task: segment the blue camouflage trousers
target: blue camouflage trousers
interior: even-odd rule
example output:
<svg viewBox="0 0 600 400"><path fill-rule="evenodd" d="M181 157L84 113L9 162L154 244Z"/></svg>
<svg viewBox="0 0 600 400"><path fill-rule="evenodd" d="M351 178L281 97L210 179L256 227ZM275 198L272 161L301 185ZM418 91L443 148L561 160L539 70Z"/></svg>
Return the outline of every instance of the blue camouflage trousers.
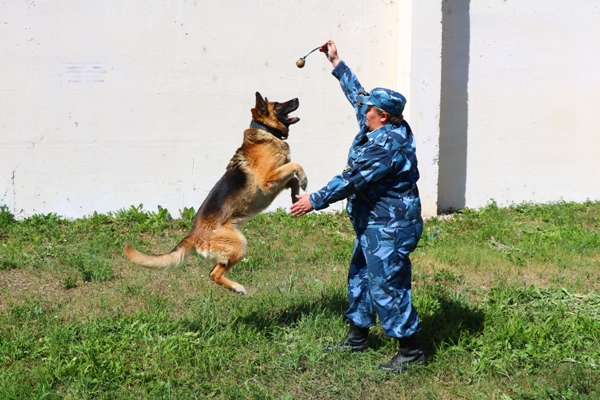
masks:
<svg viewBox="0 0 600 400"><path fill-rule="evenodd" d="M387 336L395 338L409 337L421 330L418 318L417 312L412 303L411 271L412 267L409 255L416 247L421 236L423 227L422 223L408 227L355 229L357 236L348 276L348 293L349 307L345 315L359 327L365 328L375 325L377 315Z"/></svg>

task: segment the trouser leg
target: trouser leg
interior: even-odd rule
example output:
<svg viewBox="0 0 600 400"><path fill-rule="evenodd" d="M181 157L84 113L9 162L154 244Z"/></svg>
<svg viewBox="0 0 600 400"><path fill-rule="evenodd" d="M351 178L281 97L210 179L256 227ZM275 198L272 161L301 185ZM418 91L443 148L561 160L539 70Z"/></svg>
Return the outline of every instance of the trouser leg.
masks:
<svg viewBox="0 0 600 400"><path fill-rule="evenodd" d="M360 242L360 235L355 242L354 250L350 265L348 276L348 295L349 307L344 315L358 327L363 328L368 328L375 324L376 314L374 306L371 297L366 259L363 253L363 247Z"/></svg>
<svg viewBox="0 0 600 400"><path fill-rule="evenodd" d="M411 265L409 254L415 249L421 234L422 226L404 228L367 229L363 235L359 237L368 271L367 276L369 297L382 325L384 332L389 336L395 338L411 337L421 330L416 310L412 304Z"/></svg>

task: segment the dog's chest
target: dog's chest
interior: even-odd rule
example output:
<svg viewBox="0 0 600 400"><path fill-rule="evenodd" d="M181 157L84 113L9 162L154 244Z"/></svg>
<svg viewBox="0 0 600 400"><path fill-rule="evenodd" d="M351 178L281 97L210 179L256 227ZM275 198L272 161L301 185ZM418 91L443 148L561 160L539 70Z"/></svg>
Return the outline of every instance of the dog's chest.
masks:
<svg viewBox="0 0 600 400"><path fill-rule="evenodd" d="M251 168L263 170L275 169L291 161L289 145L281 140L277 142L273 141L271 142L263 143L250 147L246 152L246 158Z"/></svg>

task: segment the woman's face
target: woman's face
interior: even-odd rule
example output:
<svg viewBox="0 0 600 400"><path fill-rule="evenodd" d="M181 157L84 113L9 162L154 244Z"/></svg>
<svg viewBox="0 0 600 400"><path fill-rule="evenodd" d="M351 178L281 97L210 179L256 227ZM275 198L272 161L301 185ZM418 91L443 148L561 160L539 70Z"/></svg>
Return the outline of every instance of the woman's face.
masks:
<svg viewBox="0 0 600 400"><path fill-rule="evenodd" d="M384 125L387 118L386 112L380 113L376 110L374 106L368 106L366 117L366 125L369 129L371 131L375 130L379 128Z"/></svg>

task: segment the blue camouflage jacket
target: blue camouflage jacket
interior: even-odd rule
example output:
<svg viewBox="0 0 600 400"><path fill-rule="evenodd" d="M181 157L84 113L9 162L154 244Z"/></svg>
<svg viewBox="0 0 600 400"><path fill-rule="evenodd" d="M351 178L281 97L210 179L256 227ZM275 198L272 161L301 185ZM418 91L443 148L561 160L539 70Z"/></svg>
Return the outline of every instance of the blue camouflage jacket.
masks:
<svg viewBox="0 0 600 400"><path fill-rule="evenodd" d="M364 90L354 72L341 60L331 73L340 81L343 92L354 108L360 129L353 141L349 151L347 165L341 174L335 176L325 187L311 194L309 198L312 205L317 211L347 197L347 212L355 228L380 227L406 227L422 222L420 197L416 183L419 178L414 138L411 129L405 121L398 125L388 124L372 132L365 126L367 105L359 106L355 99L357 94Z"/></svg>

